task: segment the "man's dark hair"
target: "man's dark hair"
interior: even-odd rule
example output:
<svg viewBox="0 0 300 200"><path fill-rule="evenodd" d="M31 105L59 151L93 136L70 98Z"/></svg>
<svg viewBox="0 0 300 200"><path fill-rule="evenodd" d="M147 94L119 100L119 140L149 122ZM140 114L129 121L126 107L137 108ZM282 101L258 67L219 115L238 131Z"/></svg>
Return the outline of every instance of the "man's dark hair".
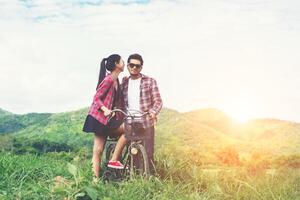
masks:
<svg viewBox="0 0 300 200"><path fill-rule="evenodd" d="M133 54L129 56L127 62L128 63L129 63L131 59L135 59L140 61L142 66L143 64L143 59L141 55L137 54Z"/></svg>

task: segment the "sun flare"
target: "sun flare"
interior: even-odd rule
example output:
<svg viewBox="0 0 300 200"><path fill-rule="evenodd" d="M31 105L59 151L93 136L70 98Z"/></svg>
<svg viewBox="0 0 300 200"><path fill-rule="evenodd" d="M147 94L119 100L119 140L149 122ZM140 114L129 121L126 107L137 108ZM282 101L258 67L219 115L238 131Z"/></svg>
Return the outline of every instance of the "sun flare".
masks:
<svg viewBox="0 0 300 200"><path fill-rule="evenodd" d="M245 111L232 111L232 112L228 114L236 121L240 123L244 123L250 120L251 118L252 120L251 114Z"/></svg>
<svg viewBox="0 0 300 200"><path fill-rule="evenodd" d="M254 118L255 118L255 110L253 104L250 103L245 101L236 101L238 102L233 102L228 106L225 108L224 109L227 114L235 121L239 123L244 123Z"/></svg>

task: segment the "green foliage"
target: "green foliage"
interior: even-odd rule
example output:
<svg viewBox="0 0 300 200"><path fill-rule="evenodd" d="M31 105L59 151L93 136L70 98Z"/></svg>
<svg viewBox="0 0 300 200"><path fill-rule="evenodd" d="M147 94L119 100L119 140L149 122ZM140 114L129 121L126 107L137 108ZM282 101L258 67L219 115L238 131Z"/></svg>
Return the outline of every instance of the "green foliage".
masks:
<svg viewBox="0 0 300 200"><path fill-rule="evenodd" d="M157 148L167 145L172 146L174 142L178 142L178 145L202 151L205 149L207 153L219 151L229 146L234 146L239 153L250 153L254 149L265 150L271 151L275 154L288 154L296 152L300 152L300 124L277 120L255 120L242 125L238 125L231 120L227 115L216 109L204 109L186 113L180 113L174 110L164 108L159 116L159 122L156 128ZM53 114L41 113L32 113L24 115L18 115L10 114L0 115L0 135L12 135L13 138L18 138L28 145L32 144L31 140L38 141L35 143L43 143L42 145L36 144L35 148L39 152L44 152L40 149L45 146L45 151L66 151L70 150L74 151L78 151L83 147L92 147L93 134L89 134L82 132L82 128L88 109L84 108L77 111ZM56 147L50 147L44 143L48 143Z"/></svg>
<svg viewBox="0 0 300 200"><path fill-rule="evenodd" d="M38 199L45 198L51 198L51 195L49 196L51 189L49 185L54 177L59 175L61 176L70 177L68 173L65 170L65 164L66 162L58 157L56 158L46 156L48 155L40 156L30 154L22 155L16 155L9 153L0 154L0 199Z"/></svg>
<svg viewBox="0 0 300 200"><path fill-rule="evenodd" d="M55 114L41 113L43 114L36 113L32 113L24 115L12 115L14 114L0 116L0 135L1 137L0 144L9 139L9 145L2 146L2 150L12 150L17 153L40 153L56 151L79 151L84 147L91 147L92 143L92 134L87 134L82 132L82 125L88 109L83 109L75 112L71 112Z"/></svg>
<svg viewBox="0 0 300 200"><path fill-rule="evenodd" d="M0 135L0 152L3 151L12 151L13 149L13 137L12 137L8 135Z"/></svg>
<svg viewBox="0 0 300 200"><path fill-rule="evenodd" d="M299 199L300 193L300 151L299 147L300 139L300 128L299 124L276 120L260 120L237 126L223 113L214 109L206 109L183 114L169 109L164 109L159 117L159 123L156 128L155 158L156 162L156 176L146 180L139 177L129 180L108 184L92 182L93 178L90 164L92 153L93 134L82 133L82 126L87 112L87 108L78 111L54 114L39 114L15 115L11 113L0 114L0 199L122 199L212 199L216 200L247 199Z"/></svg>
<svg viewBox="0 0 300 200"><path fill-rule="evenodd" d="M279 157L275 159L275 163L277 166L284 167L288 167L298 169L300 168L300 154L291 154L289 155L284 155Z"/></svg>
<svg viewBox="0 0 300 200"><path fill-rule="evenodd" d="M229 146L225 148L216 153L216 155L221 162L225 164L230 166L235 165L235 166L240 165L239 153L237 151L234 147L230 146Z"/></svg>
<svg viewBox="0 0 300 200"><path fill-rule="evenodd" d="M0 116L7 115L11 115L12 113L3 109L0 108Z"/></svg>
<svg viewBox="0 0 300 200"><path fill-rule="evenodd" d="M188 160L177 156L165 157L157 156L157 167L158 175L147 180L139 177L129 180L119 182L105 184L101 182L95 184L92 180L92 174L89 163L90 159L86 159L78 156L74 153L68 153L62 152L56 153L46 153L40 156L30 154L16 155L9 153L4 153L0 154L0 199L119 199L123 200L136 199L210 199L220 200L227 199L297 199L300 193L300 171L292 168L275 168L255 176L248 172L246 166L232 167L203 165L199 166Z"/></svg>
<svg viewBox="0 0 300 200"><path fill-rule="evenodd" d="M52 114L44 113L39 114L37 113L28 113L30 114L22 115L16 115L12 114L8 115L0 115L0 134L2 134L13 133L23 129L29 127L33 125L37 126L42 126L46 125L48 121L47 120L51 115Z"/></svg>
<svg viewBox="0 0 300 200"><path fill-rule="evenodd" d="M73 149L72 147L67 144L64 143L59 141L52 141L45 139L34 138L30 140L26 140L28 139L21 137L17 137L13 139L13 150L16 154L33 153L40 153L53 152L68 151L72 151Z"/></svg>

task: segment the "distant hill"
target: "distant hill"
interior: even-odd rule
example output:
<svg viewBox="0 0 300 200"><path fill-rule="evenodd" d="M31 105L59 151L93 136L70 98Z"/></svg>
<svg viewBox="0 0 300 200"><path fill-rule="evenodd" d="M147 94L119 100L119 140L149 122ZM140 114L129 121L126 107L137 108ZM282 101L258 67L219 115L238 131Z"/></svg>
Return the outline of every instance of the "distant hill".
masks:
<svg viewBox="0 0 300 200"><path fill-rule="evenodd" d="M300 152L300 124L298 123L275 119L264 119L252 120L244 124L238 124L227 115L218 109L208 108L185 113L180 113L166 109L163 110L160 116L160 122L157 127L157 136L166 141L178 140L178 149L181 145L187 148L197 149L199 151L216 150L228 146L233 146L240 151L244 152L261 151L271 152L275 154L283 154Z"/></svg>
<svg viewBox="0 0 300 200"><path fill-rule="evenodd" d="M278 154L282 154L294 152L300 152L300 124L281 120L271 120L267 119L253 120L243 124L237 124L228 116L220 110L212 108L196 110L191 112L181 113L172 109L164 108L159 116L159 121L156 127L156 142L157 148L162 148L167 145L177 146L179 148L188 148L197 151L207 151L216 150L230 145L236 147L239 151L248 152L260 149ZM10 113L1 109L0 120L0 135L10 136L30 145L41 145L40 143L50 142L62 147L65 146L76 148L80 148L86 146L91 146L93 135L82 132L82 128L88 109L87 107L76 111L59 113L31 113L23 115L18 115Z"/></svg>
<svg viewBox="0 0 300 200"><path fill-rule="evenodd" d="M254 120L250 121L244 126L241 133L245 136L245 140L256 144L255 146L258 148L264 148L270 150L270 151L275 150L276 153L281 153L300 152L300 124L298 123L281 120L273 119L262 119L258 120Z"/></svg>
<svg viewBox="0 0 300 200"><path fill-rule="evenodd" d="M13 114L12 113L0 108L0 116L7 115Z"/></svg>
<svg viewBox="0 0 300 200"><path fill-rule="evenodd" d="M18 115L7 112L3 112L0 116L0 136L1 134L14 133L20 131L28 127L33 126L43 126L43 125L48 123L47 119L53 114L45 113L30 113L22 115Z"/></svg>

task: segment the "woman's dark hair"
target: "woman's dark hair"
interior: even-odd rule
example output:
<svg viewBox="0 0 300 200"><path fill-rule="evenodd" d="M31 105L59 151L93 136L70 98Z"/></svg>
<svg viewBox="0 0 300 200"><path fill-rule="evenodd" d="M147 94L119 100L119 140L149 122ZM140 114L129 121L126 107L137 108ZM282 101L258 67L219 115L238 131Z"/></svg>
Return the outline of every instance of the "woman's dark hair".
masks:
<svg viewBox="0 0 300 200"><path fill-rule="evenodd" d="M106 70L110 71L111 73L115 68L117 63L119 63L121 59L121 56L117 54L113 54L106 58L102 59L100 66L100 69L98 83L96 88L96 90L101 82L102 82L106 75Z"/></svg>
<svg viewBox="0 0 300 200"><path fill-rule="evenodd" d="M142 66L143 64L143 59L141 55L137 54L133 54L129 56L127 62L128 63L129 63L131 59L135 59L140 61Z"/></svg>

